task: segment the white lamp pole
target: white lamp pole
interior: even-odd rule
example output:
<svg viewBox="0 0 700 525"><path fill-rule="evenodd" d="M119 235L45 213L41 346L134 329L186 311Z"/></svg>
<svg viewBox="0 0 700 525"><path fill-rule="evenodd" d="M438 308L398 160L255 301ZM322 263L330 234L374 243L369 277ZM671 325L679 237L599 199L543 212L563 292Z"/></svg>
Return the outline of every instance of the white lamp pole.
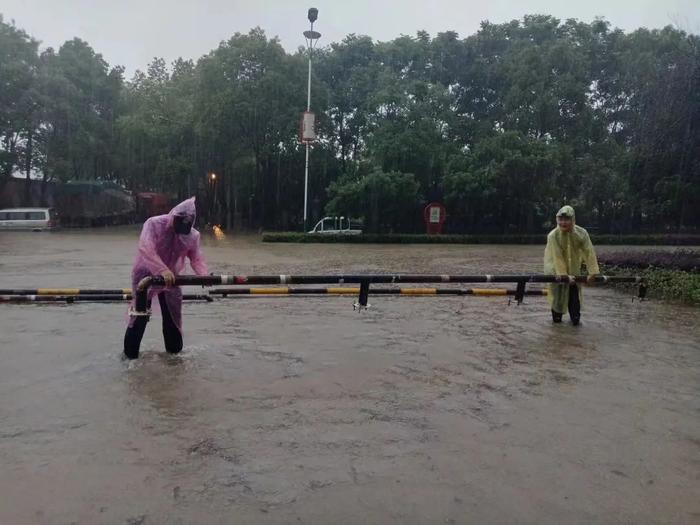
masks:
<svg viewBox="0 0 700 525"><path fill-rule="evenodd" d="M318 16L318 9L311 7L308 11L308 19L310 23L310 30L302 32L306 39L309 56L308 61L307 103L306 113L310 113L311 109L310 105L311 99L311 78L312 56L312 51L314 47L321 35L319 32L313 30L313 25ZM304 206L303 223L304 221L303 231L307 232L308 202L308 187L310 140L302 137L306 145L305 175L304 182Z"/></svg>

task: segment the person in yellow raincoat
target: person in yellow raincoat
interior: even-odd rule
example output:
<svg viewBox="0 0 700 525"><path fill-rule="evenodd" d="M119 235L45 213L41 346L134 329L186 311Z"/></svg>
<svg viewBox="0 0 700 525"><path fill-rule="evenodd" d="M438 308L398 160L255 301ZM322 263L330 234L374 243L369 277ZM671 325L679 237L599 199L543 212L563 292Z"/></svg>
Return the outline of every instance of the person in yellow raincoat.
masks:
<svg viewBox="0 0 700 525"><path fill-rule="evenodd" d="M595 276L600 273L599 267L595 251L589 235L585 229L575 224L575 213L573 208L567 205L562 207L556 214L557 227L548 234L544 257L544 273L548 275L568 276L573 277L582 273L582 263L586 264L589 284L593 284ZM548 298L551 307L553 323L561 323L564 314L569 313L573 325L578 325L580 321L580 315L582 292L581 287L570 279L569 283L559 284L550 282Z"/></svg>

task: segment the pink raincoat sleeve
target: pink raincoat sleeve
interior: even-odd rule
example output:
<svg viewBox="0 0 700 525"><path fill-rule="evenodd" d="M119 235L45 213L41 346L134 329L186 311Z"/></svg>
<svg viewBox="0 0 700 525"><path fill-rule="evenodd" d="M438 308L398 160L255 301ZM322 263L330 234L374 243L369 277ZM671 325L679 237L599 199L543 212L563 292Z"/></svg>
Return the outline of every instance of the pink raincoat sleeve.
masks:
<svg viewBox="0 0 700 525"><path fill-rule="evenodd" d="M169 270L168 266L164 263L157 253L156 244L156 234L153 221L149 219L144 225L139 241L138 248L139 258L153 275L160 275L165 271Z"/></svg>
<svg viewBox="0 0 700 525"><path fill-rule="evenodd" d="M190 260L190 264L194 271L199 275L209 275L208 266L206 262L205 258L200 246L200 238L198 234L192 247L188 252L188 256Z"/></svg>

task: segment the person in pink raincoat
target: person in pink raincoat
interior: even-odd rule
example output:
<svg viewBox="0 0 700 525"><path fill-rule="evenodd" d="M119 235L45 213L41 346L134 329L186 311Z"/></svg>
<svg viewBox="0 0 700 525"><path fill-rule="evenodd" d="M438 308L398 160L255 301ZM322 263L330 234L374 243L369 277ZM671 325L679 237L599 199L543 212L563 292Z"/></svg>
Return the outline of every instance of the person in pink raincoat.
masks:
<svg viewBox="0 0 700 525"><path fill-rule="evenodd" d="M157 295L162 315L163 333L166 351L173 354L181 351L183 346L182 331L182 293L180 288L173 286L176 275L183 272L188 257L192 269L199 275L208 275L207 265L200 247L200 233L193 227L196 216L195 198L191 197L176 206L166 215L161 215L149 218L144 224L139 240L138 249L132 272L132 296L135 301L137 284L145 277L155 275L163 275L167 287L152 287L149 291L148 300L149 308L153 297ZM124 353L129 360L138 358L140 345L149 317L142 315L133 315L134 303L132 303L127 330L124 339Z"/></svg>

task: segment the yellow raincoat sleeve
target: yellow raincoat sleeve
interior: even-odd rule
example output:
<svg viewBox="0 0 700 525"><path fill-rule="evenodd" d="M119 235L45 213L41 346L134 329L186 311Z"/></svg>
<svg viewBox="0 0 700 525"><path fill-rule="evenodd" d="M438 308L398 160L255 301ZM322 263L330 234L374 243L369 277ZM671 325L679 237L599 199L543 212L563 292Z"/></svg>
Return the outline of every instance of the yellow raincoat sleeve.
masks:
<svg viewBox="0 0 700 525"><path fill-rule="evenodd" d="M600 270L595 250L589 235L586 231L583 241L583 249L582 251L583 259L586 265L588 275L596 275L600 273Z"/></svg>
<svg viewBox="0 0 700 525"><path fill-rule="evenodd" d="M569 274L560 241L555 230L548 234L544 257L544 273L550 275L567 275Z"/></svg>

